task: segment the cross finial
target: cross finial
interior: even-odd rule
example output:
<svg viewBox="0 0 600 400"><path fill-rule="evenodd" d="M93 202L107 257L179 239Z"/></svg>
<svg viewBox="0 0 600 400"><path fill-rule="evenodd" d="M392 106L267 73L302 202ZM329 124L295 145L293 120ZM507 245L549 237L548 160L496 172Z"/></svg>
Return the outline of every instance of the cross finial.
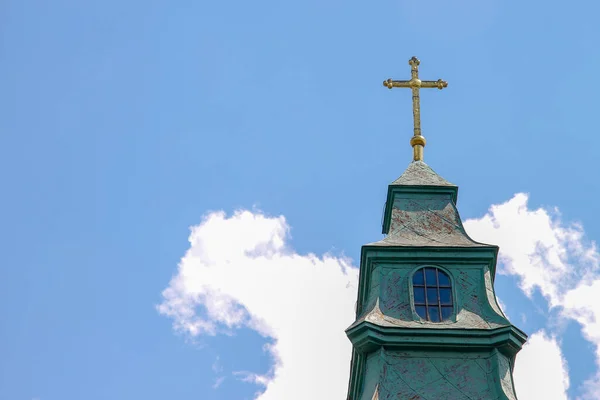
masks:
<svg viewBox="0 0 600 400"><path fill-rule="evenodd" d="M419 59L414 56L408 62L411 67L411 80L395 80L389 79L383 82L383 85L391 89L394 87L409 88L412 90L413 102L414 134L410 142L413 149L413 158L415 162L423 159L423 149L426 143L425 137L421 134L420 119L420 101L419 92L420 88L435 88L442 89L448 86L447 82L440 79L436 81L421 81L418 76L418 67L420 63Z"/></svg>

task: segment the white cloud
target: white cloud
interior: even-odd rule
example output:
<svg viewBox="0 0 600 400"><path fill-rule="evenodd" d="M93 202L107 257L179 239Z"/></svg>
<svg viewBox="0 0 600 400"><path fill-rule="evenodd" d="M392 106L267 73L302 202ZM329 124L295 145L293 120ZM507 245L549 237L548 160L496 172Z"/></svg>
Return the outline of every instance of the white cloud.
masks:
<svg viewBox="0 0 600 400"><path fill-rule="evenodd" d="M563 314L567 317L571 318L580 323L584 337L596 346L596 363L600 365L600 278L596 278L586 282L582 282L576 287L565 294L562 304L564 308ZM584 385L584 394L581 398L587 400L597 400L600 396L600 373L597 371L595 376L589 378Z"/></svg>
<svg viewBox="0 0 600 400"><path fill-rule="evenodd" d="M229 333L235 328L248 327L271 339L273 343L265 348L274 358L274 367L266 376L249 372L235 373L236 378L264 386L264 392L259 395L260 400L323 398L345 398L350 364L351 346L343 331L353 322L358 272L347 259L326 255L320 258L313 254L299 255L285 245L290 231L284 217L268 217L260 213L239 211L229 218L222 212L210 213L199 226L193 228L189 238L191 247L181 261L177 274L163 293L164 301L158 308L161 313L172 318L175 329L191 335Z"/></svg>
<svg viewBox="0 0 600 400"><path fill-rule="evenodd" d="M220 362L220 358L221 357L217 356L212 366L212 368L213 372L218 373L222 372L223 369Z"/></svg>
<svg viewBox="0 0 600 400"><path fill-rule="evenodd" d="M600 343L600 279L595 279L589 282L582 282L576 287L566 293L563 299L562 304L564 308L564 314L577 321L582 325L584 334L587 339L596 343Z"/></svg>
<svg viewBox="0 0 600 400"><path fill-rule="evenodd" d="M234 371L233 374L235 376L240 380L244 382L251 383L261 386L266 387L270 381L270 377L265 375L261 375L246 371Z"/></svg>
<svg viewBox="0 0 600 400"><path fill-rule="evenodd" d="M213 389L217 389L221 386L224 381L226 377L222 376L221 376L217 378L216 378L212 386Z"/></svg>
<svg viewBox="0 0 600 400"><path fill-rule="evenodd" d="M550 308L559 308L562 317L573 319L581 325L585 338L595 345L597 363L600 364L600 320L600 277L599 264L600 256L594 242L586 242L583 227L579 224L566 225L562 222L558 211L541 208L534 210L528 209L528 194L519 193L505 203L492 206L484 217L465 221L465 228L475 240L500 245L500 273L519 277L521 289L531 298L533 290L537 288L547 300ZM586 398L593 399L600 398L600 376L596 375L585 384ZM544 366L557 372L560 368L558 364L551 367L547 364ZM538 347L547 349L549 344L543 346L538 338ZM553 356L547 361L550 363L559 359ZM520 369L521 357L515 365Z"/></svg>
<svg viewBox="0 0 600 400"><path fill-rule="evenodd" d="M212 369L214 373L218 375L213 384L213 389L217 389L221 386L224 381L226 377L221 375L223 368L220 361L220 357L218 355L212 365Z"/></svg>
<svg viewBox="0 0 600 400"><path fill-rule="evenodd" d="M539 288L541 292L548 300L552 306L559 305L564 292L575 285L581 277L597 268L598 256L594 244L586 246L583 241L584 233L583 228L577 224L566 226L562 224L557 210L549 211L545 209L528 210L528 194L518 193L511 200L499 205L493 205L483 218L464 221L465 228L475 240L500 245L500 273L516 275L520 277L521 287L526 294L531 295L534 288ZM578 262L575 267L570 263L574 261Z"/></svg>
<svg viewBox="0 0 600 400"><path fill-rule="evenodd" d="M555 337L548 337L544 330L531 335L522 350L518 353L515 365L514 376L515 389L520 399L526 400L543 399L560 400L567 399L567 391L569 387L569 379L566 361L562 355L559 345Z"/></svg>

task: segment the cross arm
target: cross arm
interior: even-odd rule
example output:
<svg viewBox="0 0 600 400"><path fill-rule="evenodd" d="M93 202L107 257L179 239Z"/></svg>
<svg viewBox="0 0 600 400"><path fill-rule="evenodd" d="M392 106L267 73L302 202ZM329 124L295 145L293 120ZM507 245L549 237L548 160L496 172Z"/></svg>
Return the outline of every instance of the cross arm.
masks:
<svg viewBox="0 0 600 400"><path fill-rule="evenodd" d="M382 83L382 84L390 89L394 87L403 88L409 88L413 87L412 84L412 80L396 80L388 79Z"/></svg>
<svg viewBox="0 0 600 400"><path fill-rule="evenodd" d="M385 81L382 84L390 89L394 87L401 88L435 88L442 89L448 86L447 82L439 78L437 81L422 81L418 79L404 80L395 80L389 79Z"/></svg>
<svg viewBox="0 0 600 400"><path fill-rule="evenodd" d="M421 83L420 87L425 88L437 88L441 90L442 89L448 86L447 82L441 79L436 80L438 81L421 81Z"/></svg>

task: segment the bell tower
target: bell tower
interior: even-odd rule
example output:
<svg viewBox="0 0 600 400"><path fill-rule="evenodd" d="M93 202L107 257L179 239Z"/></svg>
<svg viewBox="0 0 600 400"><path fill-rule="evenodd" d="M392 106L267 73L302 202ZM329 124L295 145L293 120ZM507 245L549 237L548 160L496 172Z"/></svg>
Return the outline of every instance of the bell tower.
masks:
<svg viewBox="0 0 600 400"><path fill-rule="evenodd" d="M413 147L413 160L403 174L389 185L383 223L384 239L362 246L356 319L346 332L353 346L350 381L347 400L484 400L517 399L512 378L515 356L526 340L526 335L510 323L497 304L493 286L498 252L498 246L477 243L466 234L456 207L458 188L435 173L423 160L424 138L421 134L420 121L419 88L428 87L441 89L447 87L446 81L421 81L418 76L419 60L414 57L410 61L412 77L409 81L384 80L384 86L411 88L413 95L414 134L410 142Z"/></svg>

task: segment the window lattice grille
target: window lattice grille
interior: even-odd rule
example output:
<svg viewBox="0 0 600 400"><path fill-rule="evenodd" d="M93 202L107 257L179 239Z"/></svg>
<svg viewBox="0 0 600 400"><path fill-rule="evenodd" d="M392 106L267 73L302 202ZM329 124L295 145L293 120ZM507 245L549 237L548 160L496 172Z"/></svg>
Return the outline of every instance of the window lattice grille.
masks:
<svg viewBox="0 0 600 400"><path fill-rule="evenodd" d="M426 267L417 270L413 276L413 290L415 310L420 317L428 321L435 322L441 322L450 318L453 312L453 300L451 282L449 276L443 271L434 267Z"/></svg>

